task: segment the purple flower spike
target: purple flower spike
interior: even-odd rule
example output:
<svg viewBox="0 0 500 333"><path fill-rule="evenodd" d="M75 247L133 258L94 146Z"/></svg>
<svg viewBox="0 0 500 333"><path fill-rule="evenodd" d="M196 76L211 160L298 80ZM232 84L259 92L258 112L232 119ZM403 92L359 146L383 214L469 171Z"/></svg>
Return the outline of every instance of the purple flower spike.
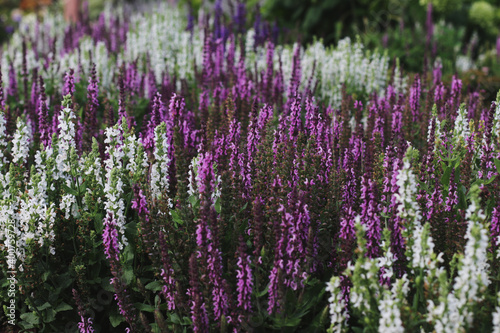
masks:
<svg viewBox="0 0 500 333"><path fill-rule="evenodd" d="M412 116L412 121L416 123L420 121L420 107L421 85L421 81L419 75L417 74L414 80L413 85L410 91L409 103Z"/></svg>
<svg viewBox="0 0 500 333"><path fill-rule="evenodd" d="M237 28L237 32L242 34L245 30L246 22L246 7L245 2L241 1L239 1L237 5L236 12L236 14L234 18L235 25Z"/></svg>
<svg viewBox="0 0 500 333"><path fill-rule="evenodd" d="M46 147L50 144L50 133L48 123L48 111L46 102L46 98L44 82L41 76L40 78L40 93L38 101L38 110L37 108L38 116L38 120L40 136L40 140L42 144Z"/></svg>
<svg viewBox="0 0 500 333"><path fill-rule="evenodd" d="M497 248L500 243L500 205L499 205L493 209L491 221L491 235L492 245Z"/></svg>
<svg viewBox="0 0 500 333"><path fill-rule="evenodd" d="M151 117L147 125L146 132L143 137L142 141L145 149L149 149L154 147L154 132L156 127L160 124L161 120L161 110L164 108L160 92L156 92L155 97L154 95L153 101Z"/></svg>
<svg viewBox="0 0 500 333"><path fill-rule="evenodd" d="M242 236L240 234L239 240L238 257L237 266L238 266L236 279L238 279L237 285L238 299L238 307L242 309L246 312L251 312L251 298L253 287L253 280L251 266L250 267L251 262L250 257L246 253L246 245Z"/></svg>
<svg viewBox="0 0 500 333"><path fill-rule="evenodd" d="M203 297L201 293L199 282L198 267L196 256L192 253L189 262L190 287L187 292L190 299L191 318L193 326L193 331L197 333L209 333L209 321L208 316Z"/></svg>
<svg viewBox="0 0 500 333"><path fill-rule="evenodd" d="M69 70L69 72L66 72L65 77L63 91L63 96L65 96L69 93L72 97L74 95L75 91L75 86L74 71L71 67Z"/></svg>
<svg viewBox="0 0 500 333"><path fill-rule="evenodd" d="M496 43L496 47L497 61L500 62L500 34L497 38Z"/></svg>
<svg viewBox="0 0 500 333"><path fill-rule="evenodd" d="M149 219L148 214L149 216L149 211L148 211L146 198L138 184L134 184L133 189L134 194L134 198L131 203L131 207L136 210L139 215L141 216L145 216L146 221L150 220Z"/></svg>
<svg viewBox="0 0 500 333"><path fill-rule="evenodd" d="M171 264L166 241L164 235L161 230L159 233L159 241L161 252L161 259L163 266L161 270L161 276L163 279L165 284L162 289L162 293L165 298L167 302L167 306L169 311L176 310L176 305L175 301L177 297L176 283L175 276L174 277L175 272Z"/></svg>
<svg viewBox="0 0 500 333"><path fill-rule="evenodd" d="M14 66L12 62L10 62L9 73L9 87L7 93L8 95L12 96L16 96L18 92L18 87L16 78L17 76L15 71Z"/></svg>
<svg viewBox="0 0 500 333"><path fill-rule="evenodd" d="M113 212L108 212L108 214L104 220L103 223L105 227L103 233L103 240L104 250L107 258L112 261L119 262L119 254L120 252L118 244L119 244L118 239L118 232L116 228L116 222L113 216Z"/></svg>

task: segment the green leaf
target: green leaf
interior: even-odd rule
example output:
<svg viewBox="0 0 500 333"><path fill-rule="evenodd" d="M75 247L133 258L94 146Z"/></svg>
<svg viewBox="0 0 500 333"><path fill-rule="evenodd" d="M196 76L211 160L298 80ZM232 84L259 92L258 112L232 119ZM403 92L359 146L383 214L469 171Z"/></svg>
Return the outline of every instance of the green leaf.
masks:
<svg viewBox="0 0 500 333"><path fill-rule="evenodd" d="M178 315L176 314L178 313L169 313L167 314L168 316L170 321L175 324L181 324L181 321Z"/></svg>
<svg viewBox="0 0 500 333"><path fill-rule="evenodd" d="M109 279L103 279L101 282L101 287L106 291L114 293L115 292L114 288L110 283Z"/></svg>
<svg viewBox="0 0 500 333"><path fill-rule="evenodd" d="M192 207L195 208L196 206L199 202L199 198L195 195L191 195L190 197L189 195L188 201L190 202Z"/></svg>
<svg viewBox="0 0 500 333"><path fill-rule="evenodd" d="M56 311L52 308L50 308L46 310L45 313L44 317L45 317L44 321L45 323L49 323L55 320L56 318Z"/></svg>
<svg viewBox="0 0 500 333"><path fill-rule="evenodd" d="M134 305L138 310L146 312L154 312L155 308L154 306L142 303L134 303Z"/></svg>
<svg viewBox="0 0 500 333"><path fill-rule="evenodd" d="M52 307L52 306L49 302L45 302L43 305L39 306L37 306L37 310L40 311L42 311L48 308Z"/></svg>
<svg viewBox="0 0 500 333"><path fill-rule="evenodd" d="M248 202L246 202L244 206L240 209L240 212L244 211L244 209L245 211L248 205Z"/></svg>
<svg viewBox="0 0 500 333"><path fill-rule="evenodd" d="M96 232L96 233L101 234L103 230L103 215L99 213L96 212L95 215L94 224ZM96 243L95 245L96 247L100 245Z"/></svg>
<svg viewBox="0 0 500 333"><path fill-rule="evenodd" d="M163 282L161 281L155 281L148 283L145 287L146 290L157 291L158 291L162 290L163 284Z"/></svg>
<svg viewBox="0 0 500 333"><path fill-rule="evenodd" d="M177 211L176 210L172 210L174 211L171 211L171 215L176 227L177 227L184 224L184 222L180 217Z"/></svg>
<svg viewBox="0 0 500 333"><path fill-rule="evenodd" d="M495 158L494 157L494 162L498 173L500 174L500 160Z"/></svg>
<svg viewBox="0 0 500 333"><path fill-rule="evenodd" d="M218 198L215 203L214 206L215 209L218 214L220 214L221 210L220 198Z"/></svg>
<svg viewBox="0 0 500 333"><path fill-rule="evenodd" d="M71 310L74 308L68 304L64 302L61 302L54 310L57 312L59 312Z"/></svg>
<svg viewBox="0 0 500 333"><path fill-rule="evenodd" d="M71 188L64 184L61 184L62 188L66 193L71 194L75 196L78 196L78 192L74 189Z"/></svg>
<svg viewBox="0 0 500 333"><path fill-rule="evenodd" d="M80 193L84 193L86 192L87 186L86 181L85 181L80 185L79 190Z"/></svg>
<svg viewBox="0 0 500 333"><path fill-rule="evenodd" d="M452 168L449 166L448 165L445 169L445 170L442 177L441 178L441 183L446 192L447 192L449 187L450 179Z"/></svg>
<svg viewBox="0 0 500 333"><path fill-rule="evenodd" d="M133 249L131 245L129 245L125 247L124 252L124 257L126 262L130 262L133 261L134 257L134 254Z"/></svg>
<svg viewBox="0 0 500 333"><path fill-rule="evenodd" d="M21 314L20 318L30 324L34 325L39 324L39 319L35 312L31 312L27 313Z"/></svg>
<svg viewBox="0 0 500 333"><path fill-rule="evenodd" d="M264 290L260 292L256 292L256 297L258 298L262 297L268 293L269 287L269 283Z"/></svg>
<svg viewBox="0 0 500 333"><path fill-rule="evenodd" d="M109 317L110 322L112 326L113 327L117 327L121 322L125 321L124 317L121 315L117 313L111 313Z"/></svg>
<svg viewBox="0 0 500 333"><path fill-rule="evenodd" d="M125 284L128 285L133 281L134 277L134 273L133 268L130 267L125 269L123 275L123 279L125 280Z"/></svg>
<svg viewBox="0 0 500 333"><path fill-rule="evenodd" d="M49 274L50 276L50 271L48 270L44 272L41 277L42 282L46 282L47 281Z"/></svg>

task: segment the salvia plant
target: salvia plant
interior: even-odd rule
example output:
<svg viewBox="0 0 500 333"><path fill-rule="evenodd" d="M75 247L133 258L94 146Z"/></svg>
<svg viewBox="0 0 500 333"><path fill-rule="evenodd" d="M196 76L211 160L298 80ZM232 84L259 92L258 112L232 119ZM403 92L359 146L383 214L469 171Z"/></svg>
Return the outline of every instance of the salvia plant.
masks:
<svg viewBox="0 0 500 333"><path fill-rule="evenodd" d="M456 332L500 330L499 278L500 234L500 93L496 101L486 101L478 87L464 87L458 75L444 82L438 65L432 71L407 75L383 53L365 50L361 42L345 39L328 49L319 41L308 46L280 44L280 30L257 17L251 28L243 1L228 13L217 0L213 10L195 19L182 9L159 5L149 12L128 7L106 9L94 23L85 11L79 24L66 25L59 14L50 12L41 19L27 15L1 53L0 98L0 290L2 331L156 332L303 331Z"/></svg>

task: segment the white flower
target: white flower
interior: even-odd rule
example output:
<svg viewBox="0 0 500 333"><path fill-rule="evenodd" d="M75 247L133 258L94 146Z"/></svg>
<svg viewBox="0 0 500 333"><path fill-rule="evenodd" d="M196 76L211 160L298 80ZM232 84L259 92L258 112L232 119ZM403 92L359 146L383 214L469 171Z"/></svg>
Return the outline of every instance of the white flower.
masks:
<svg viewBox="0 0 500 333"><path fill-rule="evenodd" d="M12 148L12 162L15 163L24 164L27 160L29 152L29 148L32 137L31 129L25 121L20 117L18 117L17 122L17 129L14 135L12 142L13 143Z"/></svg>
<svg viewBox="0 0 500 333"><path fill-rule="evenodd" d="M338 333L342 332L345 324L347 314L346 311L346 305L342 297L342 293L340 287L340 278L335 276L327 283L326 291L332 293L328 300L329 304L329 308L331 327L332 332ZM351 296L351 300L354 296Z"/></svg>
<svg viewBox="0 0 500 333"><path fill-rule="evenodd" d="M152 166L151 171L151 193L154 198L160 198L163 193L167 193L169 189L169 170L170 166L169 149L170 144L169 143L166 134L166 125L164 121L156 127L154 131L155 135L155 147L154 151L155 161Z"/></svg>

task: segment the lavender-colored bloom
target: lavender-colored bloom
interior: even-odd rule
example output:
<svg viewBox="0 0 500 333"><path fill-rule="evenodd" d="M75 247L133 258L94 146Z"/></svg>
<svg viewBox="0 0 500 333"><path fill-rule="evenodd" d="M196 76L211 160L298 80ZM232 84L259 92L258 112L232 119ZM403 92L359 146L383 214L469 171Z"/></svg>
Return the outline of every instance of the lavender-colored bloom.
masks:
<svg viewBox="0 0 500 333"><path fill-rule="evenodd" d="M500 34L497 38L496 43L496 47L497 61L500 62Z"/></svg>
<svg viewBox="0 0 500 333"><path fill-rule="evenodd" d="M125 287L116 276L110 279L110 284L115 288L115 294L114 298L117 302L119 312L125 319L132 328L133 333L138 331L135 324L136 315L135 314L134 308L129 299L129 296Z"/></svg>
<svg viewBox="0 0 500 333"><path fill-rule="evenodd" d="M46 97L44 83L42 78L40 76L40 88L41 92L39 96L37 114L38 112L38 119L40 138L41 143L46 147L50 144L50 133L48 123L48 110L46 102Z"/></svg>
<svg viewBox="0 0 500 333"><path fill-rule="evenodd" d="M238 1L237 7L236 9L236 13L234 17L234 22L238 33L242 33L245 31L246 19L246 7L245 2L241 1Z"/></svg>
<svg viewBox="0 0 500 333"><path fill-rule="evenodd" d="M403 122L402 115L402 111L401 106L395 104L394 109L392 116L392 131L394 138L399 137L402 133Z"/></svg>
<svg viewBox="0 0 500 333"><path fill-rule="evenodd" d="M156 127L160 124L161 120L161 111L164 107L160 93L156 91L153 101L151 116L147 125L146 132L142 138L142 142L145 149L151 149L154 145L154 132Z"/></svg>
<svg viewBox="0 0 500 333"><path fill-rule="evenodd" d="M250 312L252 308L251 303L251 298L253 287L253 281L250 257L246 253L246 244L245 244L242 236L240 234L238 253L238 259L237 264L238 268L236 277L238 281L237 283L238 301L238 307Z"/></svg>
<svg viewBox="0 0 500 333"><path fill-rule="evenodd" d="M499 205L493 209L490 228L491 230L491 237L492 245L497 248L500 244L500 205Z"/></svg>
<svg viewBox="0 0 500 333"><path fill-rule="evenodd" d="M420 120L420 105L421 87L421 83L419 75L417 74L414 80L413 85L410 91L409 103L412 116L412 121L417 124Z"/></svg>
<svg viewBox="0 0 500 333"><path fill-rule="evenodd" d="M288 89L287 95L289 99L293 97L298 95L299 85L300 87L301 73L300 48L300 44L297 44L295 48L293 56L292 73ZM285 112L287 111L286 109Z"/></svg>
<svg viewBox="0 0 500 333"><path fill-rule="evenodd" d="M367 252L367 256L371 258L379 257L380 253L380 241L382 232L381 223L379 212L379 206L376 200L377 197L376 192L376 185L374 181L363 176L362 178L361 195L361 223L366 224Z"/></svg>
<svg viewBox="0 0 500 333"><path fill-rule="evenodd" d="M433 70L433 85L435 86L439 86L437 85L441 82L442 74L442 67L441 63L438 63L436 67Z"/></svg>
<svg viewBox="0 0 500 333"><path fill-rule="evenodd" d="M257 4L257 8L255 17L254 26L253 26L255 34L254 37L254 44L253 46L255 50L263 41L262 42L261 31L261 18L260 9L258 5Z"/></svg>
<svg viewBox="0 0 500 333"><path fill-rule="evenodd" d="M165 283L162 289L162 293L165 298L167 302L168 310L171 311L176 309L176 305L175 301L177 297L176 283L175 276L175 272L171 264L166 241L164 235L161 230L159 233L159 241L161 252L161 259L163 266L161 270L161 276Z"/></svg>
<svg viewBox="0 0 500 333"><path fill-rule="evenodd" d="M191 318L193 327L193 331L197 333L209 333L209 321L202 293L201 292L199 284L198 267L196 256L192 254L189 261L190 287L187 292L190 299Z"/></svg>
<svg viewBox="0 0 500 333"><path fill-rule="evenodd" d="M63 92L63 96L66 96L67 94L71 94L69 95L73 96L75 92L75 86L74 71L71 67L67 73L66 71L64 82Z"/></svg>
<svg viewBox="0 0 500 333"><path fill-rule="evenodd" d="M204 84L208 84L211 82L213 73L213 63L211 53L212 55L212 35L207 32L204 37L203 58L203 71L202 75L203 81Z"/></svg>
<svg viewBox="0 0 500 333"><path fill-rule="evenodd" d="M266 57L266 62L267 68L265 73L264 82L264 90L266 101L266 102L270 103L270 99L273 97L272 91L274 67L274 45L270 40L267 44Z"/></svg>
<svg viewBox="0 0 500 333"><path fill-rule="evenodd" d="M216 0L214 7L214 34L215 39L218 39L223 37L223 33L222 29L223 29L221 22L222 14L222 0Z"/></svg>
<svg viewBox="0 0 500 333"><path fill-rule="evenodd" d="M455 169L454 170L453 168L450 176L450 180L449 193L447 198L446 201L445 211L449 213L453 212L454 208L458 203L457 186L457 185L454 179L455 177ZM451 219L450 221L446 221L448 222L452 222Z"/></svg>
<svg viewBox="0 0 500 333"><path fill-rule="evenodd" d="M90 146L91 138L97 136L97 110L99 106L98 96L99 92L98 82L95 63L93 65L91 70L91 74L89 78L89 83L87 89L87 104L85 109L84 122L82 129L85 131L85 136Z"/></svg>
<svg viewBox="0 0 500 333"><path fill-rule="evenodd" d="M18 92L18 87L16 78L17 76L15 71L14 66L12 62L10 62L9 73L9 87L7 91L7 94L11 96L16 96Z"/></svg>
<svg viewBox="0 0 500 333"><path fill-rule="evenodd" d="M81 320L78 324L79 332L82 333L94 333L93 324L93 322L91 318L86 318L82 316L80 316Z"/></svg>
<svg viewBox="0 0 500 333"><path fill-rule="evenodd" d="M126 120L129 128L135 126L135 120L133 120L131 116L130 118L129 116L126 109L126 95L124 83L124 79L122 75L120 75L119 80L119 91L120 89L118 104L118 123L121 124L124 117Z"/></svg>
<svg viewBox="0 0 500 333"><path fill-rule="evenodd" d="M309 239L309 229L311 224L310 215L307 205L303 203L299 200L296 204L296 208L292 215L286 215L286 218L292 218L287 221L289 226L288 233L288 241L286 246L286 250L288 257L286 264L286 272L287 276L285 280L285 284L295 290L304 287L304 283L308 275L305 269L306 265L306 259L305 255L309 253L307 246Z"/></svg>
<svg viewBox="0 0 500 333"><path fill-rule="evenodd" d="M146 198L142 190L139 186L138 184L134 184L133 188L134 196L133 200L131 202L131 208L136 210L139 215L141 216L145 216L146 220L148 220L149 210L148 212L147 202Z"/></svg>
<svg viewBox="0 0 500 333"><path fill-rule="evenodd" d="M115 262L119 262L119 253L120 253L118 237L118 232L116 228L116 222L113 216L113 212L108 212L108 214L103 222L105 227L103 233L103 241L104 249L106 256L109 260L114 260Z"/></svg>
<svg viewBox="0 0 500 333"><path fill-rule="evenodd" d="M208 252L207 261L208 278L212 288L212 294L213 308L215 320L219 320L223 315L227 317L229 308L228 305L228 296L225 291L224 285L226 283L222 276L223 272L222 255L217 239L216 230L212 231L214 224L210 224L212 228L207 229L207 239L209 242L207 249Z"/></svg>
<svg viewBox="0 0 500 333"><path fill-rule="evenodd" d="M2 111L2 113L5 109L5 105L4 90L2 78L2 74L1 67L0 65L0 111Z"/></svg>
<svg viewBox="0 0 500 333"><path fill-rule="evenodd" d="M79 332L82 333L94 333L93 324L92 318L86 316L86 312L80 297L76 289L72 289L73 297L77 306L78 310L78 314L80 315L81 320L78 324Z"/></svg>
<svg viewBox="0 0 500 333"><path fill-rule="evenodd" d="M188 17L188 21L186 29L187 32L188 30L191 34L191 36L192 36L194 28L194 18L193 11L192 7L189 8Z"/></svg>
<svg viewBox="0 0 500 333"><path fill-rule="evenodd" d="M451 108L452 106L452 111L455 112L458 108L460 104L462 88L462 81L456 76L458 75L454 75L452 80L451 91L451 95L452 103ZM451 118L452 121L456 120L455 119L454 113L452 113Z"/></svg>
<svg viewBox="0 0 500 333"><path fill-rule="evenodd" d="M223 42L222 38L220 38L215 41L215 48L214 77L218 80L220 80L220 78L224 69L223 67L224 65L224 52L225 44L223 44Z"/></svg>
<svg viewBox="0 0 500 333"><path fill-rule="evenodd" d="M288 131L289 135L289 140L294 142L299 133L302 129L301 112L301 100L300 95L296 94L292 99L290 107L290 111L288 119L289 127Z"/></svg>

